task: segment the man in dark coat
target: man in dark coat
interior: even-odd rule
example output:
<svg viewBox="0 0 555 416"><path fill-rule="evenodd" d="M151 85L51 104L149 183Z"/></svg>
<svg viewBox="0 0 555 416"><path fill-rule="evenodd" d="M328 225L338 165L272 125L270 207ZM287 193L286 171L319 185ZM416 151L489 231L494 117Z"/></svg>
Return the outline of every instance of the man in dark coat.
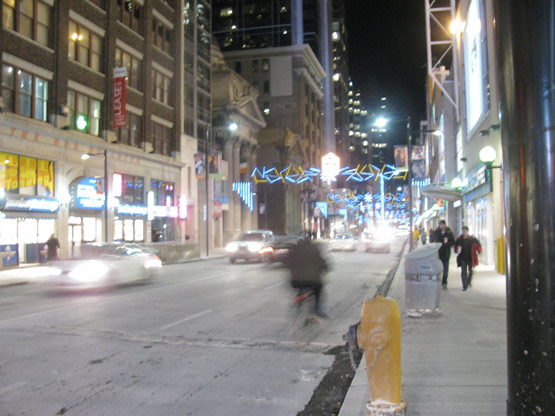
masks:
<svg viewBox="0 0 555 416"><path fill-rule="evenodd" d="M447 287L447 283L449 268L449 263L451 252L451 248L455 244L455 240L454 235L451 229L446 226L445 220L440 220L438 228L431 233L430 238L430 242L437 242L442 244L439 250L439 257L443 264L443 271L442 286L445 290Z"/></svg>
<svg viewBox="0 0 555 416"><path fill-rule="evenodd" d="M291 283L294 288L303 289L308 288L314 291L315 297L315 311L318 316L325 316L321 309L320 301L321 297L321 292L323 285L322 274L328 270L327 264L321 253L317 244L311 242L310 238L306 238L299 241L291 251L288 261L288 265L291 272Z"/></svg>
<svg viewBox="0 0 555 416"><path fill-rule="evenodd" d="M59 241L54 234L52 234L46 243L47 249L47 260L56 260L58 257L58 250L60 246Z"/></svg>
<svg viewBox="0 0 555 416"><path fill-rule="evenodd" d="M482 252L480 241L477 238L469 234L469 228L466 226L462 226L462 235L456 240L454 248L455 253L460 252L457 258L457 265L461 267L461 276L463 288L463 291L466 291L468 287L471 287L472 273L473 266L477 265L477 254Z"/></svg>

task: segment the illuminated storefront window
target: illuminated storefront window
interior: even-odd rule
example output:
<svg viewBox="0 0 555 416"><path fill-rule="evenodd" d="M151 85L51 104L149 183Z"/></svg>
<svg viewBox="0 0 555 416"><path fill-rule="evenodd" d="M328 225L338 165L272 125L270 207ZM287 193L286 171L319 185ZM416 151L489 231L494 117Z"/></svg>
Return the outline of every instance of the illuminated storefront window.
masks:
<svg viewBox="0 0 555 416"><path fill-rule="evenodd" d="M54 195L54 162L46 160L0 152L0 187L3 187L6 194L12 194L31 195L51 197Z"/></svg>

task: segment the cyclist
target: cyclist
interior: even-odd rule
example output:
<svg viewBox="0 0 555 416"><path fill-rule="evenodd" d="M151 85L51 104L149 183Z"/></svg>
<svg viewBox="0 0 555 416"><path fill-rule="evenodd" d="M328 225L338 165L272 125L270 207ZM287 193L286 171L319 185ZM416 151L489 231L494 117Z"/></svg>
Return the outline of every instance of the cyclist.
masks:
<svg viewBox="0 0 555 416"><path fill-rule="evenodd" d="M291 272L291 283L293 288L299 289L299 292L308 289L314 292L315 298L315 314L321 317L327 317L323 312L321 306L321 292L323 285L322 274L328 270L328 266L317 244L312 243L310 238L304 238L299 241L291 251L289 258L288 265Z"/></svg>

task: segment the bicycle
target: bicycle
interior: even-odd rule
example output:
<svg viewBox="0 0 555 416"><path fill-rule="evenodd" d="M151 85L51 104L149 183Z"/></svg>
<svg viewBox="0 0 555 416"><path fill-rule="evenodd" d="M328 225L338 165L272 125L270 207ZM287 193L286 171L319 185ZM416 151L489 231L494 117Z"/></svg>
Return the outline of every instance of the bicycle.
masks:
<svg viewBox="0 0 555 416"><path fill-rule="evenodd" d="M288 326L287 331L288 334L293 335L306 330L306 328L312 324L321 321L314 311L315 307L316 290L314 288L306 287L302 287L297 289L297 294L294 296L291 304L292 308L292 317Z"/></svg>

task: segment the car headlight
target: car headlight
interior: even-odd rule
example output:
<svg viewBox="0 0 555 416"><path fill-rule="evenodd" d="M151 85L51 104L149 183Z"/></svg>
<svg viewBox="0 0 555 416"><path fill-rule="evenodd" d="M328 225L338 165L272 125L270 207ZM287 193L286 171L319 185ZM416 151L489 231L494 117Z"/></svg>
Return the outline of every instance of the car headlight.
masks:
<svg viewBox="0 0 555 416"><path fill-rule="evenodd" d="M108 266L107 266L101 262L95 261L92 261L79 265L72 271L67 275L71 278L77 281L84 282L96 282L104 279L109 270Z"/></svg>
<svg viewBox="0 0 555 416"><path fill-rule="evenodd" d="M144 264L144 269L158 268L162 267L162 264L160 259L158 258L155 258L151 259L147 259Z"/></svg>
<svg viewBox="0 0 555 416"><path fill-rule="evenodd" d="M261 249L262 245L261 243L251 242L247 244L247 247L249 252L257 252Z"/></svg>
<svg viewBox="0 0 555 416"><path fill-rule="evenodd" d="M239 247L237 243L233 242L231 242L226 246L226 250L229 252L235 252L237 251Z"/></svg>

